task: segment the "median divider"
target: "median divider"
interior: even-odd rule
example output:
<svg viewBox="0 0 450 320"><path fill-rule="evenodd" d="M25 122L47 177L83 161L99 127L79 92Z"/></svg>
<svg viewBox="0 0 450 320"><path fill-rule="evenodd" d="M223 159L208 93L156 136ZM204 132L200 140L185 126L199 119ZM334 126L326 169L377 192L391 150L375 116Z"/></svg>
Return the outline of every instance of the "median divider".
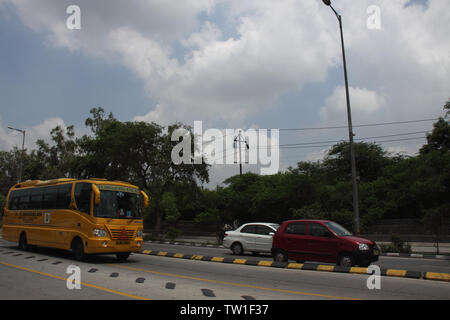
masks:
<svg viewBox="0 0 450 320"><path fill-rule="evenodd" d="M371 275L372 273L369 268L359 267L344 267L332 265L323 265L315 263L297 263L281 262L266 260L251 260L239 258L205 256L199 255L194 255L179 253L172 253L163 251L141 250L140 254L192 260L206 261L218 263L224 263L265 267L283 268L288 269L329 272L347 273L356 274ZM434 280L450 282L450 274L446 273L424 272L404 270L394 269L385 269L381 268L381 276L400 277L418 279Z"/></svg>

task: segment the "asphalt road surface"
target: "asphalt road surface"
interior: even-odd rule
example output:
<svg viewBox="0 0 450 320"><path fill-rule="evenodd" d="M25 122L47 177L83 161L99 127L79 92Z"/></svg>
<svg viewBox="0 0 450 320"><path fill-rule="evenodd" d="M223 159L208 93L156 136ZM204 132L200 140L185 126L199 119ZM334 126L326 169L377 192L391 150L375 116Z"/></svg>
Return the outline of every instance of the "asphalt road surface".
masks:
<svg viewBox="0 0 450 320"><path fill-rule="evenodd" d="M105 299L200 300L204 301L218 299L226 301L249 300L273 300L334 299L342 300L363 299L450 299L450 283L446 282L407 278L381 277L381 288L372 290L367 289L368 275L333 273L301 270L294 270L219 263L136 254L131 255L127 262L118 262L113 255L95 256L84 262L73 261L69 252L59 250L40 248L30 252L21 251L12 243L0 240L0 299ZM78 267L81 282L80 289L69 289L67 279L75 275L70 266Z"/></svg>

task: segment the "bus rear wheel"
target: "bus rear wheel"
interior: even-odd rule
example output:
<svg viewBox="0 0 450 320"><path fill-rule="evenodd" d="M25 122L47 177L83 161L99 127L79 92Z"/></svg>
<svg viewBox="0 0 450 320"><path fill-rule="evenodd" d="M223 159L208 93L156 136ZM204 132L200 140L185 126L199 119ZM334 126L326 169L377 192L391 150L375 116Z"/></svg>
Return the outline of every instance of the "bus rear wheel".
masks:
<svg viewBox="0 0 450 320"><path fill-rule="evenodd" d="M20 236L20 237L19 241L18 246L20 250L26 251L30 248L29 247L27 240L26 233L24 232L22 232Z"/></svg>

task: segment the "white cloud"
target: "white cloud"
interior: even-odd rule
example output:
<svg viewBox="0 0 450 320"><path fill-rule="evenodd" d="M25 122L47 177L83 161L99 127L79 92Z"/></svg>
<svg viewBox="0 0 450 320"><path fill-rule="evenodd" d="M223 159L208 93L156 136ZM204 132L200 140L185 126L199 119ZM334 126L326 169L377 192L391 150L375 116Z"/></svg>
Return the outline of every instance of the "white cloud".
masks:
<svg viewBox="0 0 450 320"><path fill-rule="evenodd" d="M182 120L186 122L196 119L222 119L230 122L254 114L274 105L279 97L288 92L302 87L312 81L324 81L328 66L339 51L330 45L333 41L321 17L315 13L321 6L316 2L299 3L293 0L280 2L266 1L248 1L248 7L234 1L225 4L237 22L236 38L222 39L220 30L211 20L199 25L198 14L211 12L220 1L177 1L175 6L161 1L153 1L105 2L79 1L82 17L82 30L76 31L65 29L65 9L69 2L63 1L56 3L49 0L32 1L10 0L15 4L24 23L33 30L49 34L48 38L53 44L82 52L88 55L110 59L124 64L144 80L149 93L158 103L158 108L139 118L164 122ZM182 63L172 57L176 42L182 43L187 51Z"/></svg>
<svg viewBox="0 0 450 320"><path fill-rule="evenodd" d="M381 95L374 91L369 90L365 88L356 88L350 87L349 90L351 111L358 114L360 118L366 115L370 116L379 111L385 106L385 98ZM337 118L341 118L347 114L347 104L345 87L341 86L337 86L332 95L326 98L325 105L321 108L320 113L323 120L326 121L333 120Z"/></svg>
<svg viewBox="0 0 450 320"><path fill-rule="evenodd" d="M82 29L76 32L65 28L66 9L73 1L32 0L0 0L14 4L24 24L37 33L43 34L48 44L79 52L87 56L123 65L141 78L150 97L155 103L146 114L135 115L135 120L156 121L162 124L177 121L189 124L196 120L214 122L233 127L242 126L269 109L279 107L280 99L293 91L297 94L309 84L327 81L332 91L317 97L317 109L304 111L302 101L298 102L298 114L288 115L295 118L305 111L314 112L319 121L318 126L347 124L343 76L339 79L330 79L328 71L342 68L338 22L331 10L319 1L279 0L190 0L168 1L159 0L101 1L78 0L82 15ZM351 105L354 124L428 118L440 115L450 87L450 43L447 38L450 27L449 0L429 0L427 6L413 5L405 7L409 0L361 0L357 1L335 1L335 7L342 14L349 76ZM381 30L371 30L366 27L368 5L380 6ZM376 136L379 132L359 132L359 136ZM220 9L221 22L215 15ZM319 136L325 140L330 140L329 136ZM314 159L317 155L311 154L308 159Z"/></svg>
<svg viewBox="0 0 450 320"><path fill-rule="evenodd" d="M329 68L341 64L338 27L333 13L319 1L299 1L295 0L273 1L266 0L230 1L215 0L145 1L132 0L125 2L117 0L103 1L78 0L82 15L82 29L78 31L68 30L65 26L66 8L72 1L34 0L9 0L16 8L23 22L34 31L46 34L51 44L123 64L142 78L152 99L157 102L157 106L147 114L136 118L167 122L178 120L189 122L195 119L218 119L234 122L276 106L279 98L292 91L299 90L307 83L325 81ZM355 2L339 2L334 5L343 15L351 86L355 88L353 101L357 102L359 94L370 100L366 106L358 109L358 103L353 103L355 110L380 112L380 94L373 95L364 88L383 95L390 103L390 116L403 115L407 108L411 115L424 116L424 105L435 105L449 86L450 61L448 35L450 11L446 0L430 0L428 6L404 6L408 1L367 0ZM225 38L219 26L209 19L216 10L222 10L227 22L234 23L235 37ZM369 30L366 26L367 14L366 10L369 5L379 5L381 16L381 30ZM182 47L184 59L174 59ZM442 106L438 105L432 110L436 111Z"/></svg>
<svg viewBox="0 0 450 320"><path fill-rule="evenodd" d="M318 151L315 151L308 153L304 161L312 161L310 162L322 161L330 150L330 148L325 148L327 149L322 149Z"/></svg>

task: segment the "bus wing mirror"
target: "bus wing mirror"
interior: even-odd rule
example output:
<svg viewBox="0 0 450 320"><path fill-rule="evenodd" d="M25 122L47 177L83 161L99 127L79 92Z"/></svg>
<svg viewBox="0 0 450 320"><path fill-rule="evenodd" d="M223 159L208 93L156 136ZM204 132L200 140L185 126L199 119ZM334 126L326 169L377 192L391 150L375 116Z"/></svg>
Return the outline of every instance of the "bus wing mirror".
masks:
<svg viewBox="0 0 450 320"><path fill-rule="evenodd" d="M94 193L94 203L95 205L99 205L101 200L100 195L100 191L98 187L94 184L92 184L92 189Z"/></svg>
<svg viewBox="0 0 450 320"><path fill-rule="evenodd" d="M144 203L144 207L147 208L149 207L149 198L145 192L144 191L140 191L140 195L143 197Z"/></svg>

